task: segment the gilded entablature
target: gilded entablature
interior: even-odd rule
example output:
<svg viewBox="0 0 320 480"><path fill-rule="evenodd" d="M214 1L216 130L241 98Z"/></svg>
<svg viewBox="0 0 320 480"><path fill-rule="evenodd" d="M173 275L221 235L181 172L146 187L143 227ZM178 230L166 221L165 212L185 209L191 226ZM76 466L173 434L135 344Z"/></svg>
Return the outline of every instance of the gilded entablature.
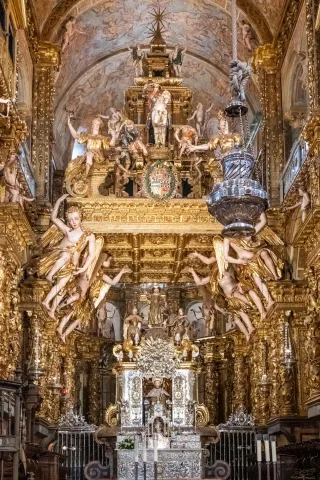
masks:
<svg viewBox="0 0 320 480"><path fill-rule="evenodd" d="M185 199L171 199L170 204L164 205L158 204L146 199L120 199L107 197L109 198L99 198L83 199L75 198L69 199L69 204L81 206L83 216L83 222L86 228L95 233L130 233L137 232L160 233L164 231L164 229L170 233L190 233L215 234L221 232L221 227L209 214L205 202L201 199L197 200Z"/></svg>

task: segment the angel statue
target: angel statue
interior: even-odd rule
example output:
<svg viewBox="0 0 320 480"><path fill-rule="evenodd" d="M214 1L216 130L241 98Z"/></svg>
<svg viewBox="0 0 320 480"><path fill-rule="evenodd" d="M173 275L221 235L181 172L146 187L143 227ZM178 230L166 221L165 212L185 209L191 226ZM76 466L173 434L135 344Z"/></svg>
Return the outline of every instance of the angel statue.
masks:
<svg viewBox="0 0 320 480"><path fill-rule="evenodd" d="M86 149L85 160L86 166L85 175L87 177L92 166L93 160L104 161L103 150L108 150L110 146L114 147L116 142L116 131L114 130L110 132L112 136L111 140L107 137L99 134L101 126L103 125L101 118L97 117L93 119L91 133L84 132L78 133L72 125L70 114L68 117L68 126L72 136L81 144L86 143ZM66 177L71 174L70 169L78 169L80 165L79 162L84 160L77 158L69 163L66 173Z"/></svg>
<svg viewBox="0 0 320 480"><path fill-rule="evenodd" d="M229 77L233 100L239 102L246 102L245 90L245 86L249 79L252 72L252 67L248 63L237 60L232 60L230 63L230 72Z"/></svg>
<svg viewBox="0 0 320 480"><path fill-rule="evenodd" d="M154 286L152 294L146 292L147 300L150 306L148 316L148 324L149 328L159 327L163 327L163 313L166 308L166 301L165 296L160 293L160 289L158 286Z"/></svg>
<svg viewBox="0 0 320 480"><path fill-rule="evenodd" d="M196 129L188 125L184 125L179 127L175 130L175 132L174 136L177 141L180 149L179 156L180 159L187 150L189 145L190 145L194 142L195 145L197 145L198 139L198 135Z"/></svg>
<svg viewBox="0 0 320 480"><path fill-rule="evenodd" d="M59 308L71 307L70 311L64 315L60 321L57 332L64 343L67 337L72 331L80 326L83 327L87 326L90 319L94 311L100 306L111 286L117 284L120 280L123 274L129 273L132 271L125 267L112 279L107 275L103 273L103 268L108 268L113 257L109 256L105 261L104 256L101 252L104 242L102 237L98 237L96 244L94 258L88 270L80 275L72 282L66 290L68 296L61 304Z"/></svg>
<svg viewBox="0 0 320 480"><path fill-rule="evenodd" d="M192 267L188 270L192 275L197 286L210 285L215 307L219 311L225 313L225 311L219 307L216 302L216 297L218 293L221 293L226 299L228 311L233 314L234 322L238 327L243 334L248 342L254 330L254 328L248 315L248 313L252 310L252 306L248 297L244 294L241 286L230 272L226 270L219 274L218 268L214 268L211 276L206 277L201 279L194 270Z"/></svg>
<svg viewBox="0 0 320 480"><path fill-rule="evenodd" d="M90 287L90 296L94 304L94 308L98 308L104 299L111 286L114 286L118 284L124 274L131 273L130 269L126 267L122 268L118 274L113 279L103 272L105 269L109 268L113 258L110 254L105 260L105 256L99 254L103 245L103 240L100 236L96 241L95 258L90 267L87 271L78 275L70 285L68 291L65 289L58 295L54 299L49 313L50 317L54 317L56 309L60 310L67 306L71 305L77 301L85 301L86 295ZM95 260L98 254L98 261Z"/></svg>
<svg viewBox="0 0 320 480"><path fill-rule="evenodd" d="M131 315L127 316L124 320L123 332L123 336L124 340L130 339L134 342L137 336L138 336L140 340L141 334L141 327L143 323L143 319L138 313L138 311L136 307L134 307Z"/></svg>
<svg viewBox="0 0 320 480"><path fill-rule="evenodd" d="M186 48L182 48L177 45L176 45L174 49L170 55L170 59L172 63L173 70L176 77L181 77L182 71L183 58L186 51Z"/></svg>
<svg viewBox="0 0 320 480"><path fill-rule="evenodd" d="M267 224L267 218L265 213L262 213L255 227L257 237L253 236L247 236L240 239L234 239L224 238L224 258L230 263L242 266L239 273L240 281L247 282L252 280L261 292L267 303L267 310L270 309L274 302L265 282L269 280L280 280L282 273L282 263L271 250L267 248L267 244L263 237L262 231ZM230 248L236 253L237 257L230 256Z"/></svg>
<svg viewBox="0 0 320 480"><path fill-rule="evenodd" d="M187 148L188 153L196 151L214 151L219 148L222 155L226 154L235 147L239 146L241 141L241 136L237 133L230 133L229 128L228 121L223 111L218 111L218 136L210 138L210 141L206 144L198 145L194 146L190 144Z"/></svg>
<svg viewBox="0 0 320 480"><path fill-rule="evenodd" d="M213 108L213 104L211 104L209 108L205 111L204 105L200 102L199 102L195 110L190 118L188 118L188 122L194 120L195 124L195 128L199 137L203 137L208 114L211 110Z"/></svg>
<svg viewBox="0 0 320 480"><path fill-rule="evenodd" d="M155 145L160 146L165 146L167 130L170 124L170 116L168 110L168 106L171 101L171 93L167 90L163 91L161 85L156 83L151 85L145 84L143 91L143 96L147 97L149 105L150 113L148 117L148 125L151 121L154 133L154 141ZM152 88L152 91L149 89Z"/></svg>
<svg viewBox="0 0 320 480"><path fill-rule="evenodd" d="M63 289L67 288L68 283L76 276L86 272L90 265L94 257L95 249L95 236L91 233L83 230L81 222L81 213L78 207L71 207L66 212L67 224L58 218L58 213L61 203L70 195L64 194L56 202L51 215L51 221L54 225L50 227L40 240L44 252L39 261L38 272L39 276L45 276L52 286L48 294L42 303L49 311L51 308L50 303Z"/></svg>
<svg viewBox="0 0 320 480"><path fill-rule="evenodd" d="M289 207L285 207L284 211L288 210L292 210L298 208L296 207L300 207L301 217L302 222L304 222L306 218L307 212L310 205L311 201L309 194L302 188L301 187L298 189L298 193L301 198L297 203Z"/></svg>
<svg viewBox="0 0 320 480"><path fill-rule="evenodd" d="M22 183L20 179L21 172L19 170L19 158L17 154L13 153L9 154L8 158L5 163L3 169L3 176L5 189L5 193L3 203L19 203L23 209L24 207L24 202L32 202L36 199L32 198L28 198L24 195Z"/></svg>
<svg viewBox="0 0 320 480"><path fill-rule="evenodd" d="M135 73L136 77L144 76L143 75L143 62L145 58L145 54L142 50L140 44L139 44L135 47L128 47L128 49L131 53L132 54L133 64L135 68Z"/></svg>
<svg viewBox="0 0 320 480"><path fill-rule="evenodd" d="M116 138L117 140L124 125L125 119L123 114L115 108L111 107L110 110L111 115L109 116L101 115L100 113L99 117L108 120L108 132L111 136Z"/></svg>
<svg viewBox="0 0 320 480"><path fill-rule="evenodd" d="M266 311L262 302L255 290L255 286L248 282L247 281L242 283L236 282L234 273L227 269L228 267L228 258L225 257L223 250L223 239L219 236L214 237L214 248L218 253L220 258L218 263L224 262L224 268L219 270L223 271L223 275L218 282L226 297L234 297L244 304L251 306L251 301L253 302L254 306L259 312L262 319L266 318ZM189 255L190 258L197 258L203 263L210 265L216 262L216 257L212 257L208 258L196 252ZM210 277L206 277L205 281L202 285L210 284ZM215 278L216 275L216 268L211 269ZM220 311L217 304L215 304L215 310ZM236 283L237 289L233 290Z"/></svg>

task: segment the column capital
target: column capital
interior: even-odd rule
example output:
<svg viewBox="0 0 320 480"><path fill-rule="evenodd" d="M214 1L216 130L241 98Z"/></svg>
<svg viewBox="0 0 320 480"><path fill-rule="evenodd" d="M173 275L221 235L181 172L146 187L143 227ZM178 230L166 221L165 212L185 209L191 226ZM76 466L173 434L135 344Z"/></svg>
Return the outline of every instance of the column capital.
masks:
<svg viewBox="0 0 320 480"><path fill-rule="evenodd" d="M275 73L278 69L278 57L279 53L278 49L271 44L265 44L265 45L258 47L255 51L253 59L253 65L256 70L263 69L268 73Z"/></svg>

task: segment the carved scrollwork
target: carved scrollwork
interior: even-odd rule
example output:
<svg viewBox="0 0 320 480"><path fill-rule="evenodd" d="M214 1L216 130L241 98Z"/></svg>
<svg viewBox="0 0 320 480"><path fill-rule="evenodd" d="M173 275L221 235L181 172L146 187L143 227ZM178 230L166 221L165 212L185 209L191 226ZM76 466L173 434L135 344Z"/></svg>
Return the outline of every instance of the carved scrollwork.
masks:
<svg viewBox="0 0 320 480"><path fill-rule="evenodd" d="M65 184L67 192L73 197L86 197L88 192L88 183L86 177L86 168L85 157L78 157L71 161L68 166L66 170L65 179Z"/></svg>
<svg viewBox="0 0 320 480"><path fill-rule="evenodd" d="M221 460L217 460L214 465L212 469L213 477L219 479L224 480L228 480L226 479L230 478L231 472L231 468L229 464Z"/></svg>
<svg viewBox="0 0 320 480"><path fill-rule="evenodd" d="M198 404L196 407L196 426L202 428L200 427L205 427L209 422L209 411L205 404Z"/></svg>
<svg viewBox="0 0 320 480"><path fill-rule="evenodd" d="M116 427L118 424L118 419L117 415L118 413L118 409L117 405L113 404L112 404L107 408L106 412L105 417L106 424L111 427Z"/></svg>

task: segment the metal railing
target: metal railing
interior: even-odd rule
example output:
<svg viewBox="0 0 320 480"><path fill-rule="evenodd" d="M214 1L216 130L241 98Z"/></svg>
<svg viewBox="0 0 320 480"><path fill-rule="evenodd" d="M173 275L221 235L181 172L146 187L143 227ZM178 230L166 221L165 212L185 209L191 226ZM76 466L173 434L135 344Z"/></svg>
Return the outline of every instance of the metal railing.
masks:
<svg viewBox="0 0 320 480"><path fill-rule="evenodd" d="M300 138L295 141L292 147L289 158L283 172L281 180L281 200L285 200L284 199L293 183L299 172L304 162L307 157L308 151L308 144Z"/></svg>
<svg viewBox="0 0 320 480"><path fill-rule="evenodd" d="M85 469L88 464L92 464L99 465L104 468L104 472L109 471L111 474L110 461L106 454L106 446L103 444L98 444L95 439L95 433L96 427L87 423L82 415L77 415L71 409L67 414L62 417L59 423L58 430L58 439L54 450L65 457L64 467L66 472L66 479L71 480L83 480L91 477L85 476ZM92 466L91 470L95 471Z"/></svg>
<svg viewBox="0 0 320 480"><path fill-rule="evenodd" d="M204 466L204 478L217 478L235 480L249 480L252 467L255 463L256 444L255 437L254 421L251 415L246 414L241 407L235 414L231 415L227 423L217 426L219 440L215 443L210 443L207 447Z"/></svg>

